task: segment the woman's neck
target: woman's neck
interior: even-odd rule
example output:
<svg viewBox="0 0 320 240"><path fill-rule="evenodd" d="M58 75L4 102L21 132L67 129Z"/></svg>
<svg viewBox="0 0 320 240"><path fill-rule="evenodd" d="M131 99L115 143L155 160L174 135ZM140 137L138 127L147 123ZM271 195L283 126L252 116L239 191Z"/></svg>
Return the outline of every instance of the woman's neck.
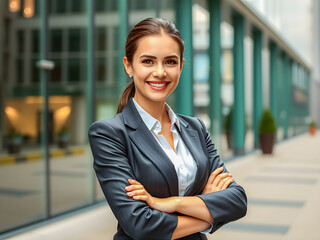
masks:
<svg viewBox="0 0 320 240"><path fill-rule="evenodd" d="M152 101L141 101L135 97L134 98L134 99L139 105L142 108L153 117L162 123L164 119L165 120L167 116L165 101L156 101L158 102Z"/></svg>

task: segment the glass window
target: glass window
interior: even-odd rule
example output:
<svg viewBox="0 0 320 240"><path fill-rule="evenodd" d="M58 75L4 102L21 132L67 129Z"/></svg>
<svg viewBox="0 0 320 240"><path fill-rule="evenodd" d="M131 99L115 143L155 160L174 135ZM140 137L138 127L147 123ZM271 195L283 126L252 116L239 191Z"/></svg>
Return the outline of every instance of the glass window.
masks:
<svg viewBox="0 0 320 240"><path fill-rule="evenodd" d="M32 50L34 53L38 53L39 51L40 46L39 37L39 30L33 30L32 33Z"/></svg>
<svg viewBox="0 0 320 240"><path fill-rule="evenodd" d="M99 12L103 12L107 10L106 9L105 3L106 4L105 0L96 0L95 3L95 11L99 13Z"/></svg>
<svg viewBox="0 0 320 240"><path fill-rule="evenodd" d="M129 8L133 10L142 10L151 9L155 9L155 1L151 0L132 0L128 2L129 4Z"/></svg>
<svg viewBox="0 0 320 240"><path fill-rule="evenodd" d="M107 8L106 10L109 11L116 11L117 9L117 7L118 1L110 0L106 0Z"/></svg>
<svg viewBox="0 0 320 240"><path fill-rule="evenodd" d="M102 81L106 80L106 76L107 68L108 65L106 63L106 58L98 58L96 62L96 77L98 81Z"/></svg>
<svg viewBox="0 0 320 240"><path fill-rule="evenodd" d="M23 69L24 61L21 59L17 59L16 63L17 65L17 81L18 83L22 83L23 81Z"/></svg>
<svg viewBox="0 0 320 240"><path fill-rule="evenodd" d="M61 61L62 63L61 59L52 59L53 62L54 60L55 65L54 69L51 72L51 79L50 77L51 82L62 82L62 66Z"/></svg>
<svg viewBox="0 0 320 240"><path fill-rule="evenodd" d="M68 34L69 34L68 45L68 50L71 52L76 52L85 51L85 31L82 29L78 29L69 29Z"/></svg>
<svg viewBox="0 0 320 240"><path fill-rule="evenodd" d="M68 60L68 76L67 81L72 82L81 80L80 79L80 59L78 58L72 58Z"/></svg>
<svg viewBox="0 0 320 240"><path fill-rule="evenodd" d="M17 33L17 52L19 53L23 53L24 51L24 45L25 41L24 36L24 30L18 30Z"/></svg>
<svg viewBox="0 0 320 240"><path fill-rule="evenodd" d="M43 99L40 93L40 82L32 84L32 88L26 85L26 80L31 78L26 73L34 76L34 61L30 53L36 48L34 46L39 23L37 18L32 19L20 18L19 15L13 14L8 11L1 2L1 7L0 21L9 20L4 22L4 27L0 27L0 35L3 36L2 41L4 48L0 48L0 65L5 67L1 68L0 89L0 204L0 233L5 232L16 228L20 226L40 221L46 218L46 196L44 166L45 160L43 155L44 149L44 144L40 138L43 122L38 113L44 110ZM5 58L13 59L13 61L9 61ZM24 48L28 43L28 49ZM26 34L28 30L31 34ZM29 31L32 29L36 31Z"/></svg>
<svg viewBox="0 0 320 240"><path fill-rule="evenodd" d="M51 41L50 43L51 47L51 52L62 52L63 50L62 33L63 33L61 29L53 29L50 31Z"/></svg>
<svg viewBox="0 0 320 240"><path fill-rule="evenodd" d="M71 0L63 0L65 1L57 0L49 0L49 13L52 14L62 14L67 12L67 6L69 5L69 1Z"/></svg>
<svg viewBox="0 0 320 240"><path fill-rule="evenodd" d="M84 7L85 1L83 0L71 0L71 12L74 13L81 13L85 11L85 5Z"/></svg>
<svg viewBox="0 0 320 240"><path fill-rule="evenodd" d="M106 49L107 42L105 41L107 41L106 34L106 28L102 27L100 27L96 29L96 38L97 44L96 42L97 47L96 45L96 50L101 51L105 51Z"/></svg>
<svg viewBox="0 0 320 240"><path fill-rule="evenodd" d="M32 73L31 78L32 76L31 82L36 83L40 82L39 81L39 66L38 68L37 63L39 59L37 58L38 59L33 59L32 62Z"/></svg>

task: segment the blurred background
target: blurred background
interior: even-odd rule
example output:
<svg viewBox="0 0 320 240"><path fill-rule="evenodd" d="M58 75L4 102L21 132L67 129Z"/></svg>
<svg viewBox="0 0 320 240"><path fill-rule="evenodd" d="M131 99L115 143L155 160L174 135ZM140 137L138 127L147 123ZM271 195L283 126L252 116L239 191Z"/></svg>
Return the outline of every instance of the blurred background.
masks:
<svg viewBox="0 0 320 240"><path fill-rule="evenodd" d="M223 160L227 162L257 151L259 144L259 123L264 109L270 109L276 124L276 143L307 133L311 121L320 127L320 4L318 0L104 0L0 0L0 234L13 233L33 224L43 222L59 216L103 202L104 198L95 178L92 168L92 156L88 146L87 131L92 122L115 116L119 97L129 79L124 72L122 61L127 33L137 22L147 17L161 17L169 19L175 23L185 42L185 64L178 88L168 99L170 106L178 113L199 117L203 119Z"/></svg>

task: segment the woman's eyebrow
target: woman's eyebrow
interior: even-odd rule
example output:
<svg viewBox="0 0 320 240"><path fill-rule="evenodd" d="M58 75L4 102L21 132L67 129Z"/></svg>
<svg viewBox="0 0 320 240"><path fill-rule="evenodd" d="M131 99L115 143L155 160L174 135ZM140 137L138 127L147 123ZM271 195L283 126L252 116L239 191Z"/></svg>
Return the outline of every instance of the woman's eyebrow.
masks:
<svg viewBox="0 0 320 240"><path fill-rule="evenodd" d="M170 58L174 58L179 59L178 56L174 55L169 55L171 56L166 56L165 59Z"/></svg>
<svg viewBox="0 0 320 240"><path fill-rule="evenodd" d="M148 55L143 55L138 58L147 58L156 59L157 57L156 56ZM171 56L166 56L165 59L172 58L180 59L179 58L179 57L175 55L169 55Z"/></svg>
<svg viewBox="0 0 320 240"><path fill-rule="evenodd" d="M156 57L151 55L143 55L138 58L149 58L156 59Z"/></svg>

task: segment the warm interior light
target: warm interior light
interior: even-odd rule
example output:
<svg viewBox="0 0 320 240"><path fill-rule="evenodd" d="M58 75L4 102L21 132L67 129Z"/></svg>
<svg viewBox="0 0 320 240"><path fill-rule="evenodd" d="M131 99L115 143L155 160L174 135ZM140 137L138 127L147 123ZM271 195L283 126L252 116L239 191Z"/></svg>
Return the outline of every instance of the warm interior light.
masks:
<svg viewBox="0 0 320 240"><path fill-rule="evenodd" d="M33 17L34 15L35 6L34 4L34 0L24 0L24 9L23 13L24 17L29 18Z"/></svg>
<svg viewBox="0 0 320 240"><path fill-rule="evenodd" d="M55 111L54 118L55 125L56 129L60 130L61 128L65 127L69 116L71 112L71 108L70 106L66 106L61 108L60 108Z"/></svg>
<svg viewBox="0 0 320 240"><path fill-rule="evenodd" d="M9 11L12 12L16 12L20 11L21 5L21 4L20 0L9 0Z"/></svg>
<svg viewBox="0 0 320 240"><path fill-rule="evenodd" d="M8 106L6 107L5 108L5 112L12 126L15 127L19 126L19 113L15 108Z"/></svg>

